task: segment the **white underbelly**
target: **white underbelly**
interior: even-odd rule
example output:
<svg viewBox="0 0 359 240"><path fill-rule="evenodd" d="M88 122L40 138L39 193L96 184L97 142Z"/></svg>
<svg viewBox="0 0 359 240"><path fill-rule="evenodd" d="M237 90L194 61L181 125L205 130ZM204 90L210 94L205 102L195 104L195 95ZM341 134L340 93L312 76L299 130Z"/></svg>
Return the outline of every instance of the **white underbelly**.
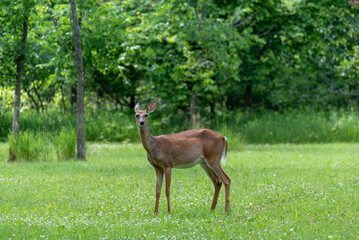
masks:
<svg viewBox="0 0 359 240"><path fill-rule="evenodd" d="M185 168L190 168L198 164L203 163L204 163L204 161L203 157L201 157L196 160L192 162L188 162L174 166L174 168L184 169Z"/></svg>

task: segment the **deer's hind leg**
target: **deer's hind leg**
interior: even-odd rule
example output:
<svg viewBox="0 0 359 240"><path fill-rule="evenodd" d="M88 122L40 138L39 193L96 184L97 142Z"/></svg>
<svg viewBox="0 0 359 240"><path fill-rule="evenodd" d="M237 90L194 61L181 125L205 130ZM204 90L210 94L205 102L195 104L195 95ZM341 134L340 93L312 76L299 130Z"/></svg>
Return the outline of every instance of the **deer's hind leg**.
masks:
<svg viewBox="0 0 359 240"><path fill-rule="evenodd" d="M203 163L201 166L206 172L208 176L209 176L212 181L214 185L215 191L214 190L214 195L211 208L212 211L216 208L218 197L222 184L222 182L213 171L209 168L207 164Z"/></svg>
<svg viewBox="0 0 359 240"><path fill-rule="evenodd" d="M224 171L221 167L220 162L220 158L218 155L218 157L211 159L206 159L206 161L205 161L207 165L214 173L220 180L224 184L225 188L226 199L225 206L225 210L227 211L229 210L230 194L230 188L231 180L230 178Z"/></svg>
<svg viewBox="0 0 359 240"><path fill-rule="evenodd" d="M169 167L167 168L166 168L164 172L165 174L166 186L166 190L165 188L166 193L168 209L168 213L171 214L170 197L170 193L171 177L171 168Z"/></svg>
<svg viewBox="0 0 359 240"><path fill-rule="evenodd" d="M221 170L222 177L225 187L226 197L225 210L228 211L230 207L230 188L231 180L229 176L227 175L221 167L222 166L219 166L220 172Z"/></svg>

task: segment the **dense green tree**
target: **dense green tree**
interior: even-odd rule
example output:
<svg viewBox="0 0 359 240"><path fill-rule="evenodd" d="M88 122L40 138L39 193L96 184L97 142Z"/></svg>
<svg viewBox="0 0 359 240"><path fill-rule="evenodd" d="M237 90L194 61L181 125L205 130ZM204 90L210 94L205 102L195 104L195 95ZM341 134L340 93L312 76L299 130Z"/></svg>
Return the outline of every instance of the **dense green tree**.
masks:
<svg viewBox="0 0 359 240"><path fill-rule="evenodd" d="M179 0L161 1L90 1L78 0L78 9L86 83L85 96L89 105L132 110L137 101L150 101L156 98L169 113L181 115L194 124L195 116L210 116L220 109L268 109L283 110L292 108L311 107L325 109L355 106L358 101L357 77L358 47L358 7L345 1L323 0L319 1L273 0L258 1L254 0L228 1ZM33 1L35 11L29 13L30 30L22 84L25 98L25 106L34 108L38 111L46 111L48 107L60 107L67 110L76 103L76 72L72 65L75 60L71 14L68 1L56 0ZM0 83L6 91L11 91L16 74L15 53L21 30L20 20L12 24L14 12L22 8L23 3L19 1L3 1L0 16L1 33L0 56Z"/></svg>
<svg viewBox="0 0 359 240"><path fill-rule="evenodd" d="M3 6L1 22L1 26L3 26L2 35L5 36L2 40L3 48L4 53L9 51L8 58L3 59L4 66L2 68L6 75L10 77L15 77L13 81L9 82L15 86L13 114L12 129L12 134L17 138L20 126L20 113L21 91L21 87L24 69L24 65L28 43L27 38L28 38L30 14L34 5L34 1L6 1L2 3ZM15 161L16 157L9 148L9 161ZM7 22L4 22L6 18Z"/></svg>

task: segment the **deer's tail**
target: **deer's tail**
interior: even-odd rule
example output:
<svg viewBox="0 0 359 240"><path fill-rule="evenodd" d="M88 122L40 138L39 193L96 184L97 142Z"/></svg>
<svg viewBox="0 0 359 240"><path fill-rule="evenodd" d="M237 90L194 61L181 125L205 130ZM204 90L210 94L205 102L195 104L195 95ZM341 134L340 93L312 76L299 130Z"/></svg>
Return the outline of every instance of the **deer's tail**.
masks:
<svg viewBox="0 0 359 240"><path fill-rule="evenodd" d="M227 158L227 147L228 149L227 137L225 137L225 142L222 155L221 160L223 164L224 166Z"/></svg>

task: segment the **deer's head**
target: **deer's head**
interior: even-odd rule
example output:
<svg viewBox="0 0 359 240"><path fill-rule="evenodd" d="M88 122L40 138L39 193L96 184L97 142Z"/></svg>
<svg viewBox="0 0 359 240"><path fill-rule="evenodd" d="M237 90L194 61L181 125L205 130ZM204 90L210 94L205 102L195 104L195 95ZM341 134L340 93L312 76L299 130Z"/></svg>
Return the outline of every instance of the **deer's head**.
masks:
<svg viewBox="0 0 359 240"><path fill-rule="evenodd" d="M156 102L155 100L145 109L147 110L141 110L140 105L139 103L136 104L134 109L135 111L136 122L137 126L141 128L147 126L148 116L148 114L152 113L155 110L156 106Z"/></svg>

